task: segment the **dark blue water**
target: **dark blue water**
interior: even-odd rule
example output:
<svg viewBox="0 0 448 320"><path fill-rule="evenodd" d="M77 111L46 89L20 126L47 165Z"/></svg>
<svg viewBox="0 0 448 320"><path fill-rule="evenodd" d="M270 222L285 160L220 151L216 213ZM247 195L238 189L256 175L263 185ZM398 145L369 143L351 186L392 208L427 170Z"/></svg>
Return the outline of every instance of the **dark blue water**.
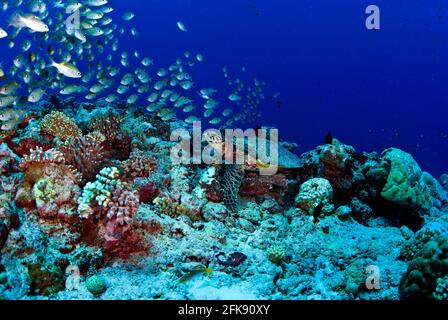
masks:
<svg viewBox="0 0 448 320"><path fill-rule="evenodd" d="M299 143L299 152L306 151L321 143L325 134L330 131L337 138L361 151L378 151L394 146L412 153L424 169L437 176L448 170L448 139L443 136L448 133L447 119L448 115L448 3L444 1L429 1L379 0L375 1L275 0L135 0L129 1L113 0L109 4L116 8L117 17L125 11L133 11L137 16L127 25L136 27L140 33L137 38L128 37L119 43L122 50L138 49L142 54L153 57L157 66L169 65L186 50L203 53L205 60L194 72L195 80L203 87L227 88L221 70L224 65L237 72L244 66L248 75L267 81L266 95L280 90L279 100L267 100L260 106L264 113L261 124L279 127L281 138ZM377 4L381 11L381 30L368 31L365 27L365 8L370 4ZM189 28L187 33L180 32L175 25L179 19Z"/></svg>
<svg viewBox="0 0 448 320"><path fill-rule="evenodd" d="M135 0L131 6L121 4L121 8L141 8L134 22L142 32L138 42L142 50L147 50L160 59L171 60L185 48L202 51L206 58L203 73L211 83L222 81L220 66L246 66L248 72L267 81L269 90L281 92L282 106L270 101L263 107L265 111L264 123L278 126L284 139L297 141L302 151L312 148L321 141L326 132L330 131L337 137L361 150L381 150L392 145L413 153L423 168L437 175L445 171L448 163L448 141L438 135L447 131L448 99L447 91L448 75L448 9L446 1L374 1L381 11L381 31L370 31L365 28L365 8L373 2L361 1L297 1L291 0L269 1L250 1L240 0L218 1L196 0L159 1ZM180 33L174 23L181 19L189 28L189 33Z"/></svg>

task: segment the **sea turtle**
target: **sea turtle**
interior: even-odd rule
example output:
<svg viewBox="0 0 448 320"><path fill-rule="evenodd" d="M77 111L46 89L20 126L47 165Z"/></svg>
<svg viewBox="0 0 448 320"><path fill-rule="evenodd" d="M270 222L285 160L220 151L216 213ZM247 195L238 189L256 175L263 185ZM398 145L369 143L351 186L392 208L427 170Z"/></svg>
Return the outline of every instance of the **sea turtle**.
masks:
<svg viewBox="0 0 448 320"><path fill-rule="evenodd" d="M255 139L251 139L246 136L243 137L244 141L243 145L236 143L237 138L233 137L233 139L229 141L227 139L223 141L222 136L217 130L209 130L204 133L204 138L211 147L222 154L224 159L245 159L243 164L244 170L255 171L259 169L266 169L272 166L276 165L278 171L291 170L297 170L300 166L300 159L294 154L280 144L265 138L257 137ZM266 150L276 150L278 155L276 161L273 163L267 163L259 159L261 157L258 157L261 153L266 154ZM256 155L250 154L247 150L255 150Z"/></svg>
<svg viewBox="0 0 448 320"><path fill-rule="evenodd" d="M272 169L271 164L266 163L248 153L249 148L255 148L257 156L260 154L261 148L267 148L267 150L272 150L272 148L277 148L278 154L277 162L278 164L273 170L267 171L275 174L278 170L293 169L298 168L300 163L298 157L283 147L279 144L269 140L258 137L251 139L244 137L244 144L238 144L235 137L229 141L227 140L223 141L222 136L218 131L209 130L204 133L204 138L212 148L224 156L224 159L238 159L244 159L243 164L237 164L233 163L224 165L224 172L221 183L221 191L225 205L232 211L236 211L238 202L238 194L244 174L244 170L255 171Z"/></svg>

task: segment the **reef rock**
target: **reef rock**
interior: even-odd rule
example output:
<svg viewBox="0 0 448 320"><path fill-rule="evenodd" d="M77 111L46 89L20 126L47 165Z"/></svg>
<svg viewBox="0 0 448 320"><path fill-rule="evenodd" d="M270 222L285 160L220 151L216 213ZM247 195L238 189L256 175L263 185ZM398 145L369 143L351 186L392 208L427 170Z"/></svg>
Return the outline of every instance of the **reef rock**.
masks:
<svg viewBox="0 0 448 320"><path fill-rule="evenodd" d="M300 190L298 194L295 199L296 206L309 213L311 215L318 206L322 206L322 207L331 205L332 200L333 196L333 190L331 185L329 181L325 179L321 178L314 178L305 182L301 185Z"/></svg>
<svg viewBox="0 0 448 320"><path fill-rule="evenodd" d="M394 203L417 210L429 210L433 203L433 199L430 188L423 178L423 173L419 166L410 154L395 148L386 149L382 154L382 159L390 163L390 169L386 184L380 194L386 199Z"/></svg>

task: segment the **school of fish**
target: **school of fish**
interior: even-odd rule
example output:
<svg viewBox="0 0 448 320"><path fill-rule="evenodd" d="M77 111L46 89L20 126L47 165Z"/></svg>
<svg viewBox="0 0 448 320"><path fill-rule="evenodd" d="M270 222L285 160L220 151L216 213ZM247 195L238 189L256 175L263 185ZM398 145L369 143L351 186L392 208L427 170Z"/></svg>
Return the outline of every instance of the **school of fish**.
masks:
<svg viewBox="0 0 448 320"><path fill-rule="evenodd" d="M0 63L0 120L1 130L11 130L19 121L27 104L36 103L49 94L76 95L90 101L104 99L109 103L124 101L129 105L134 105L160 117L164 121L170 121L180 116L189 124L206 118L209 124L228 127L239 121L248 122L261 116L259 106L266 97L264 93L265 83L255 78L245 82L239 77L232 77L226 65L221 69L228 92L219 93L217 89L206 87L202 88L192 79L191 68L205 60L201 53L194 54L186 51L172 64L167 67L156 67L153 58L144 55L137 50L121 51L119 38L123 36L138 37L138 31L133 27L128 25L135 17L135 13L127 12L119 15L118 21L114 21L111 14L114 10L106 0L55 0L51 1L37 0L1 0L1 9L6 12L11 12L9 21L0 21L0 46L19 52L12 61L4 61ZM177 21L176 25L181 32L191 32L182 21ZM246 70L243 66L241 70L243 76Z"/></svg>

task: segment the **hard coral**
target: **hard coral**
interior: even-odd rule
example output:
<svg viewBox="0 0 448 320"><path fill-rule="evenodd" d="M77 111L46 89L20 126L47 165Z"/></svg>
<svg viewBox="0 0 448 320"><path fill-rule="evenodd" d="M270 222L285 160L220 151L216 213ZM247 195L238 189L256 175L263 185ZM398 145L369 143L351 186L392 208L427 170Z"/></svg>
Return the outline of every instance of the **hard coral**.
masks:
<svg viewBox="0 0 448 320"><path fill-rule="evenodd" d="M122 135L121 128L121 124L123 120L119 115L111 112L109 112L101 117L93 119L90 123L90 129L100 132L105 137L107 141L113 141Z"/></svg>
<svg viewBox="0 0 448 320"><path fill-rule="evenodd" d="M74 121L63 113L58 111L52 111L51 113L45 116L42 122L41 127L41 131L44 133L50 134L59 138L63 141L69 140L67 139L71 138L75 138L80 136L81 132L80 130Z"/></svg>
<svg viewBox="0 0 448 320"><path fill-rule="evenodd" d="M151 157L151 158L146 157L142 151L135 150L130 154L130 158L122 163L124 172L127 177L135 178L140 177L147 177L156 170L156 166L157 166L155 158Z"/></svg>
<svg viewBox="0 0 448 320"><path fill-rule="evenodd" d="M26 173L16 195L15 202L20 207L30 208L37 207L39 213L42 217L47 218L58 216L63 219L73 220L75 214L76 200L79 194L79 184L81 176L74 168L66 164L62 153L56 150L43 151L41 148L37 148L23 158L19 168Z"/></svg>
<svg viewBox="0 0 448 320"><path fill-rule="evenodd" d="M438 233L428 239L428 241L422 245L420 250L414 254L413 258L409 263L407 272L403 277L400 284L400 294L403 299L419 299L423 298L428 299L434 299L434 294L437 294L438 279L444 277L448 272L448 241L445 235Z"/></svg>
<svg viewBox="0 0 448 320"><path fill-rule="evenodd" d="M95 297L99 297L100 296L107 290L107 286L104 280L101 276L95 275L91 276L86 279L86 287L89 292Z"/></svg>
<svg viewBox="0 0 448 320"><path fill-rule="evenodd" d="M106 161L106 154L102 142L92 136L81 136L83 137L72 138L59 148L64 155L66 162L82 173L84 179L89 180L95 177L98 172L105 163Z"/></svg>
<svg viewBox="0 0 448 320"><path fill-rule="evenodd" d="M105 236L106 241L113 242L121 239L124 234L128 231L133 221L139 205L139 200L137 194L129 190L126 184L118 180L119 173L117 168L109 168L105 167L97 176L97 181L86 183L82 195L78 200L78 212L84 218L94 218L106 221L104 238Z"/></svg>
<svg viewBox="0 0 448 320"><path fill-rule="evenodd" d="M298 194L295 199L296 206L300 208L311 215L318 206L330 206L332 202L333 194L333 190L331 185L328 180L321 178L314 178L307 181L301 185L300 190Z"/></svg>
<svg viewBox="0 0 448 320"><path fill-rule="evenodd" d="M192 221L196 221L201 219L201 214L202 206L196 203L193 197L189 196L185 197L185 200L178 201L170 197L160 196L161 197L156 197L153 201L154 204L158 210L158 211L171 217L185 216L189 217Z"/></svg>
<svg viewBox="0 0 448 320"><path fill-rule="evenodd" d="M18 155L22 157L30 152L28 151L32 149L34 150L38 147L41 148L45 150L49 149L49 146L42 143L32 138L28 137L29 138L25 138L21 139L19 143L14 145L14 152Z"/></svg>
<svg viewBox="0 0 448 320"><path fill-rule="evenodd" d="M434 296L436 300L441 300L448 301L448 276L445 276L445 277L437 279L437 285L436 289L434 293Z"/></svg>
<svg viewBox="0 0 448 320"><path fill-rule="evenodd" d="M399 149L392 148L384 151L381 158L390 163L390 172L385 185L381 193L384 198L394 203L414 209L419 210L428 210L431 206L433 202L430 189L423 179L423 173L416 161L415 161L411 155Z"/></svg>
<svg viewBox="0 0 448 320"><path fill-rule="evenodd" d="M122 160L129 158L131 143L131 139L124 134L121 127L123 120L121 116L114 113L110 112L100 117L92 120L89 125L91 130L100 134L104 137L104 144L105 150L110 158Z"/></svg>

